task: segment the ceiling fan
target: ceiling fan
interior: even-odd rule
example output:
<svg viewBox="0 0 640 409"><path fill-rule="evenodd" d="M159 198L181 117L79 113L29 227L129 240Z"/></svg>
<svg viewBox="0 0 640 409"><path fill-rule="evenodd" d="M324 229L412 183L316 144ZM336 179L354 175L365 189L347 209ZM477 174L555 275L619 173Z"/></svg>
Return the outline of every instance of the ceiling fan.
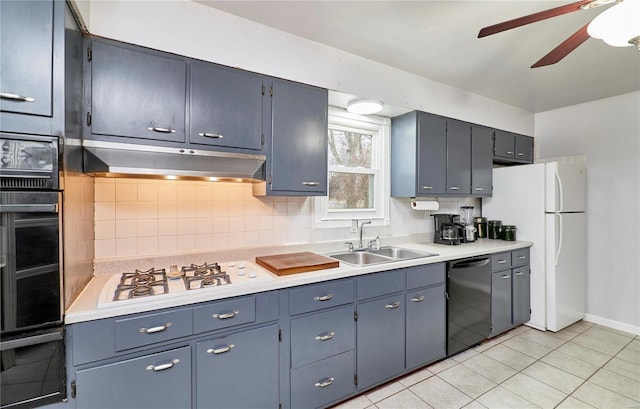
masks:
<svg viewBox="0 0 640 409"><path fill-rule="evenodd" d="M612 4L615 4L597 16L590 22L586 24L530 67L535 68L555 64L561 60L591 37L604 40L607 44L620 47L634 45L640 50L640 0L582 0L576 2L514 19L480 29L478 36L480 38L546 19L581 10Z"/></svg>

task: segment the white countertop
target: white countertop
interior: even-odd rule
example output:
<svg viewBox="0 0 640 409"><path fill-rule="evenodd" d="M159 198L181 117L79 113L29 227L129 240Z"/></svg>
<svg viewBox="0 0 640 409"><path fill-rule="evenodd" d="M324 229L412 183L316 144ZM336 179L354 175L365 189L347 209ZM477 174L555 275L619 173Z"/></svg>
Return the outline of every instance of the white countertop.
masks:
<svg viewBox="0 0 640 409"><path fill-rule="evenodd" d="M357 267L343 263L337 268L321 270L278 277L274 275L272 280L234 286L234 285L216 287L200 291L185 292L167 297L160 295L149 297L140 302L119 304L115 303L111 306L98 308L98 299L103 288L112 275L108 274L96 274L66 312L65 323L70 324L185 305L302 285L382 271L433 263L530 247L533 243L526 241L509 241L481 239L475 242L451 246L429 243L400 243L393 246L439 254L436 256ZM326 254L330 252L318 252L318 254ZM284 254L296 251L283 251Z"/></svg>

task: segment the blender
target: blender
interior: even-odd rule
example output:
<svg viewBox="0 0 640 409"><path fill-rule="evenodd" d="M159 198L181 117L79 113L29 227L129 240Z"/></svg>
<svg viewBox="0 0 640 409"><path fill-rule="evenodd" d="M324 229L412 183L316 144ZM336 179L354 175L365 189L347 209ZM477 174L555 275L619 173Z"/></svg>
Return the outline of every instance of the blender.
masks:
<svg viewBox="0 0 640 409"><path fill-rule="evenodd" d="M474 206L461 206L460 209L461 210L460 223L462 225L463 229L462 241L466 243L467 242L474 242L476 238L475 236L476 230L473 222Z"/></svg>

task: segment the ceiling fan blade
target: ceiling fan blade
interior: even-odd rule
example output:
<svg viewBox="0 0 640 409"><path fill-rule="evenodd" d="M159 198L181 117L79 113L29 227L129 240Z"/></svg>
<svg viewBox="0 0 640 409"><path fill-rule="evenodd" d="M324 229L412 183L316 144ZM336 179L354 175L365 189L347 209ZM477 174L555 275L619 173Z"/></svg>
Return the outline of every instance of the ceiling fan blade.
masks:
<svg viewBox="0 0 640 409"><path fill-rule="evenodd" d="M581 6L592 2L594 0L582 0L577 2L539 12L490 26L481 29L477 37L480 38L525 25L579 10Z"/></svg>
<svg viewBox="0 0 640 409"><path fill-rule="evenodd" d="M530 67L533 68L549 65L557 63L583 43L590 37L587 31L588 23L585 25L542 58Z"/></svg>

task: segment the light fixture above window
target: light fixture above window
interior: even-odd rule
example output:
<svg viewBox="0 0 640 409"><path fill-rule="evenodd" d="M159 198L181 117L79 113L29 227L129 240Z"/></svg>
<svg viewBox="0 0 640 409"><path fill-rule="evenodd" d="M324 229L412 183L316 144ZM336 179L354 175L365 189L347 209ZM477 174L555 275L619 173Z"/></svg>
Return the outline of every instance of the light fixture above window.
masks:
<svg viewBox="0 0 640 409"><path fill-rule="evenodd" d="M377 100L356 98L349 101L347 105L347 111L351 113L364 115L377 113L381 111L383 107L383 103Z"/></svg>
<svg viewBox="0 0 640 409"><path fill-rule="evenodd" d="M638 39L640 35L640 0L625 0L606 10L597 16L589 23L587 31L590 36L597 39L601 39L606 43L612 46L621 47L634 45L638 46Z"/></svg>

